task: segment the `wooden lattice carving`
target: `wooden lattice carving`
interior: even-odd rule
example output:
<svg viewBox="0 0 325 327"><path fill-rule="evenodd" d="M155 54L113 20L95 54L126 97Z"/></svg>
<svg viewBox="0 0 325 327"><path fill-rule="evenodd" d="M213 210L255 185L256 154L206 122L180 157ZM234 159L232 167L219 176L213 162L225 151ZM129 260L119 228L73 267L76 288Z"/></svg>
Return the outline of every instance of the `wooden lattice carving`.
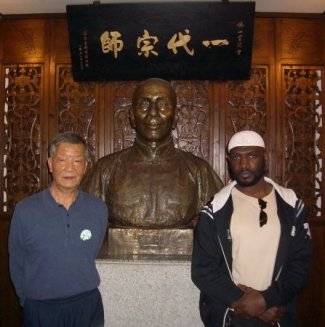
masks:
<svg viewBox="0 0 325 327"><path fill-rule="evenodd" d="M96 154L96 88L95 83L78 83L73 80L71 68L70 66L58 66L58 82L57 89L59 93L58 96L58 124L59 132L74 131L80 134L86 139L89 145L91 161L94 162Z"/></svg>
<svg viewBox="0 0 325 327"><path fill-rule="evenodd" d="M113 107L114 115L114 120L113 118L114 126L114 152L115 152L128 147L132 145L135 137L135 131L131 128L129 120L129 111L131 107L132 101L132 96L136 83L134 82L116 82L114 85L115 94L114 92L114 109Z"/></svg>
<svg viewBox="0 0 325 327"><path fill-rule="evenodd" d="M6 79L5 100L4 123L6 137L3 173L4 175L4 186L3 184L4 195L3 212L12 212L16 203L27 196L35 193L40 190L40 158L41 132L40 127L42 83L42 66L34 66L20 65L18 66L9 66L5 68L6 72L5 79Z"/></svg>
<svg viewBox="0 0 325 327"><path fill-rule="evenodd" d="M321 110L320 95L321 91L319 87L321 79L321 71L313 69L293 69L284 69L286 126L285 130L286 134L285 165L285 182L287 186L293 188L304 200L307 205L311 217L321 217L321 196L323 192L322 188L322 159L324 156L319 142L323 123Z"/></svg>
<svg viewBox="0 0 325 327"><path fill-rule="evenodd" d="M264 136L266 131L266 86L268 70L262 66L261 68L252 68L250 80L246 81L232 82L228 83L227 114L227 122L226 131L227 141L236 132L249 129L254 130Z"/></svg>
<svg viewBox="0 0 325 327"><path fill-rule="evenodd" d="M208 99L209 93L208 89L209 83L206 81L174 81L174 87L176 91L178 100L178 122L177 127L174 132L175 145L185 151L190 152L208 161L209 153L209 126L208 122L209 110L209 103Z"/></svg>

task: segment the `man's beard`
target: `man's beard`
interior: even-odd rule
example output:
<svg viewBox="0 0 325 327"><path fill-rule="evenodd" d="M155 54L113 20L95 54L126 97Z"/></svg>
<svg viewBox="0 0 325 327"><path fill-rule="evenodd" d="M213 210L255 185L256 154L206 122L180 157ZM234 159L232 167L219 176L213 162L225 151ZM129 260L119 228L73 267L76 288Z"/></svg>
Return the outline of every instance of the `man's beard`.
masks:
<svg viewBox="0 0 325 327"><path fill-rule="evenodd" d="M244 187L248 187L253 186L262 178L264 177L265 171L265 166L266 168L265 161L264 161L257 171L253 171L249 169L242 170L237 173L234 173L230 167L229 171L232 179L237 181L237 185ZM253 177L253 178L248 180L242 179L241 178L240 174L245 171L247 171L251 173Z"/></svg>

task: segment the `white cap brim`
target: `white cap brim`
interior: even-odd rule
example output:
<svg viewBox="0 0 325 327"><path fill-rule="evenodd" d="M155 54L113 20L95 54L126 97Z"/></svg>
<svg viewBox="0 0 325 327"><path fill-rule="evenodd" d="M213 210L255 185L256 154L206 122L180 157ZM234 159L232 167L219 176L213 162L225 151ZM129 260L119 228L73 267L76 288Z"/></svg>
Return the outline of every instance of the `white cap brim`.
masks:
<svg viewBox="0 0 325 327"><path fill-rule="evenodd" d="M255 146L265 148L265 144L263 139L259 134L254 131L246 130L235 133L233 136L232 136L228 144L228 152L230 152L232 148L243 146Z"/></svg>

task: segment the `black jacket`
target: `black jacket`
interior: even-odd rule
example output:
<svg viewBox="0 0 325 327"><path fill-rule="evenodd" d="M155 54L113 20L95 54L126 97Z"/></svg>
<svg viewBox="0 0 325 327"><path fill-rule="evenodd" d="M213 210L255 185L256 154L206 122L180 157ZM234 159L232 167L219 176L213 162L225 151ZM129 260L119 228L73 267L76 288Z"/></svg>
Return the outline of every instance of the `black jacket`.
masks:
<svg viewBox="0 0 325 327"><path fill-rule="evenodd" d="M201 291L200 304L201 317L206 326L220 327L225 326L230 304L241 297L243 293L235 284L232 279L232 242L230 232L230 222L233 210L231 190L237 182L232 182L215 195L214 199L203 208L195 234L192 262L192 280ZM281 234L275 264L272 284L265 290L261 292L265 299L268 308L283 305L287 306L288 311L281 323L281 327L292 326L289 322L294 320L295 312L295 307L294 303L296 295L300 292L306 283L308 276L311 260L311 242L309 229L306 219L305 205L298 199L292 190L281 187L269 179L264 178L275 187L277 207L281 228Z"/></svg>

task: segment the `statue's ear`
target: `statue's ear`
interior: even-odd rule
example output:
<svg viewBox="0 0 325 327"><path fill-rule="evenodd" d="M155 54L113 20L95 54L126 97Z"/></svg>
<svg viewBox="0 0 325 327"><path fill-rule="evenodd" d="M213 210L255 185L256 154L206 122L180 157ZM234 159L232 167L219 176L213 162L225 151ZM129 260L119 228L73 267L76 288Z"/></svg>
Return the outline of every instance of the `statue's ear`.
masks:
<svg viewBox="0 0 325 327"><path fill-rule="evenodd" d="M135 121L134 114L132 106L129 110L129 118L130 124L133 129L135 129L136 126Z"/></svg>
<svg viewBox="0 0 325 327"><path fill-rule="evenodd" d="M176 110L173 121L172 125L172 129L175 129L177 125L178 121L178 110Z"/></svg>

